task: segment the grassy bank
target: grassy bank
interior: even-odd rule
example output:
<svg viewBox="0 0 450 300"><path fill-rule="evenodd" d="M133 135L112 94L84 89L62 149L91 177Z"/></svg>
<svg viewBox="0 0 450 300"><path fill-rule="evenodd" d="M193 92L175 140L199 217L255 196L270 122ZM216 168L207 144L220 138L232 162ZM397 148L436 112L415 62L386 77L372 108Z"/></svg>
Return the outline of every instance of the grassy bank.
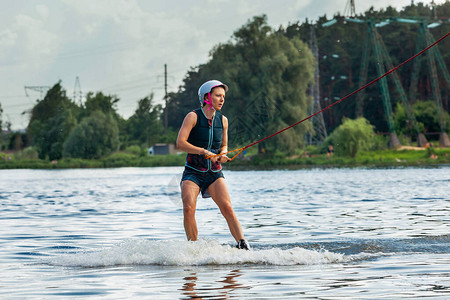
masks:
<svg viewBox="0 0 450 300"><path fill-rule="evenodd" d="M355 158L333 156L329 158L324 154L319 154L288 156L282 154L268 155L258 155L256 154L240 157L224 166L228 169L264 169L283 168L342 167L391 167L414 166L421 166L445 164L450 164L450 149L433 149L434 157L431 157L430 152L426 150L414 150L404 149L402 150L383 150L363 152L359 153ZM0 169L56 169L79 168L103 168L136 167L184 166L185 155L182 154L146 156L142 156L130 153L118 152L104 158L96 160L74 159L64 159L52 162L35 158L24 158L19 155L0 153Z"/></svg>
<svg viewBox="0 0 450 300"><path fill-rule="evenodd" d="M232 162L230 166L232 168L244 169L248 167L259 168L303 168L322 167L326 168L333 167L391 167L436 165L445 164L450 164L450 149L436 149L433 151L436 156L431 158L428 151L422 150L384 150L361 152L355 158L334 156L329 158L324 154L316 154L300 156L293 156L289 157L281 155L276 155L272 157L262 156L257 156L247 159L242 159Z"/></svg>
<svg viewBox="0 0 450 300"><path fill-rule="evenodd" d="M104 158L95 160L79 159L63 159L56 161L52 161L26 158L16 159L12 155L8 155L1 160L0 161L0 169L57 169L80 168L108 168L131 167L149 167L172 166L180 166L184 165L185 156L181 155L142 156L119 152Z"/></svg>

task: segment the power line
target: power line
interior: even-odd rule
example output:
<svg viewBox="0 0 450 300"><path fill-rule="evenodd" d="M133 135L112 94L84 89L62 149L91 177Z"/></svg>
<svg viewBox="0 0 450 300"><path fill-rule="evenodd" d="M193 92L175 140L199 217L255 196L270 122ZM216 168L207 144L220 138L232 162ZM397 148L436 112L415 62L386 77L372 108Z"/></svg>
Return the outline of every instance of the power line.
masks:
<svg viewBox="0 0 450 300"><path fill-rule="evenodd" d="M27 96L21 95L0 95L0 99L3 98L22 98Z"/></svg>
<svg viewBox="0 0 450 300"><path fill-rule="evenodd" d="M49 86L24 86L25 93L27 97L29 97L28 90L35 91L40 93L40 97L42 100L44 92L48 91L51 87Z"/></svg>
<svg viewBox="0 0 450 300"><path fill-rule="evenodd" d="M17 107L21 107L33 105L34 104L25 103L21 103L23 104L16 104L12 105L2 106L5 110L6 109Z"/></svg>

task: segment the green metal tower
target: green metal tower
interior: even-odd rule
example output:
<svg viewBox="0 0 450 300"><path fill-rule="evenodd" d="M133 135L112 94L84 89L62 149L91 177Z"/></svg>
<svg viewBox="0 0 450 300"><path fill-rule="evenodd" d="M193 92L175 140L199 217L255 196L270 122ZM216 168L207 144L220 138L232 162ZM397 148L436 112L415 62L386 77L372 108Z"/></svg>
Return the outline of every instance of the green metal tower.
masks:
<svg viewBox="0 0 450 300"><path fill-rule="evenodd" d="M309 45L310 49L314 56L316 63L314 78L313 84L309 87L310 93L313 99L313 104L310 108L309 115L310 115L321 110L320 99L320 86L319 81L320 77L319 68L319 54L317 41L315 31L314 25L311 23L310 32L310 41ZM316 145L322 143L327 137L327 132L322 112L312 118L313 132L306 135L306 140L307 144L312 145L312 144Z"/></svg>
<svg viewBox="0 0 450 300"><path fill-rule="evenodd" d="M381 38L376 29L376 26L373 20L368 20L352 19L349 18L345 21L360 23L367 23L367 33L365 39L360 70L360 78L359 85L361 86L366 83L369 64L369 59L371 51L374 53L376 62L376 68L378 76L381 76L386 73L386 67L390 69L392 68L392 64ZM380 79L379 84L382 97L383 106L389 130L390 138L390 142L389 144L392 149L400 146L400 143L394 129L392 106L390 96L387 79L388 78L384 77ZM357 96L358 103L357 114L362 116L364 96L364 92ZM396 85L397 88L401 88L401 84ZM400 94L404 94L404 90Z"/></svg>
<svg viewBox="0 0 450 300"><path fill-rule="evenodd" d="M384 74L386 68L390 70L394 68L390 56L381 36L377 31L377 27L381 27L387 25L392 22L417 23L417 21L409 19L392 18L379 23L375 24L373 20L367 20L367 35L365 39L361 65L360 70L360 85L364 84L367 80L368 63L371 51L373 51L377 62L377 70L378 76ZM427 144L427 140L425 136L420 130L410 103L415 97L417 83L420 66L420 60L416 60L413 66L413 73L411 81L411 88L409 92L409 101L398 74L395 71L388 76L393 82L400 99L405 109L407 116L412 127L416 131L417 137L417 143L419 147L423 147ZM396 146L396 136L393 130L392 109L386 77L380 80L380 87L382 94L385 112L391 135L391 146ZM416 44L416 53L433 42L431 38L426 39L425 31L428 31L428 36L431 36L426 25L421 28L426 28ZM442 57L437 49L433 48L426 54L430 57L435 56L439 63L445 76L449 77L444 64ZM360 93L357 97L358 104L357 111L358 115L362 115L364 97L364 93ZM434 87L437 82L437 76L431 60L429 63L431 72L435 73L434 80ZM348 21L363 23L363 20L355 19L345 19ZM442 101L439 100L440 114L442 117ZM433 89L437 95L439 90L439 87ZM445 142L445 133L442 138Z"/></svg>
<svg viewBox="0 0 450 300"><path fill-rule="evenodd" d="M353 0L348 0L346 8L346 11L350 17L344 18L345 21L357 23L366 24L367 28L367 32L365 37L361 63L360 68L359 85L362 86L367 83L367 74L369 66L369 59L373 51L376 62L376 67L378 76L385 74L387 68L389 70L394 69L390 56L377 28L387 25L393 22L415 24L419 23L419 33L416 44L416 53L435 41L428 28L434 28L450 20L440 20L430 24L426 23L429 19L425 18L419 19L413 19L399 18L395 17L386 19L378 23L371 19L363 19L355 18L355 5ZM450 142L447 133L444 131L446 126L437 72L437 67L439 67L444 76L447 89L450 89L450 76L443 58L437 47L434 47L427 51L426 57L431 81L433 96L437 105L441 131L439 140L441 147L450 147ZM425 136L420 130L410 103L416 98L417 86L419 75L421 58L419 57L414 61L408 100L408 98L398 75L395 71L388 76L393 82L404 107L411 126L417 132L417 140L418 146L424 147L427 143ZM393 124L392 106L388 86L387 77L382 77L379 82L383 102L383 106L390 135L390 147L396 147L400 146ZM356 112L359 117L363 115L365 92L364 90L357 93L357 107ZM325 27L331 26L337 23L338 19L333 19L321 25Z"/></svg>
<svg viewBox="0 0 450 300"><path fill-rule="evenodd" d="M403 104L406 113L409 120L417 135L417 143L419 147L423 147L427 144L427 140L424 134L420 131L418 123L416 119L412 108L408 101L408 99L404 89L401 83L400 77L397 72L393 72L388 76L392 78L396 89ZM382 39L380 34L374 29L375 36L378 41L378 43L381 47L382 56L386 65L389 70L393 70L394 66L391 59L387 49Z"/></svg>
<svg viewBox="0 0 450 300"><path fill-rule="evenodd" d="M442 102L441 94L438 77L437 67L439 67L445 79L447 89L450 89L450 76L448 70L440 52L437 47L433 47L426 53L426 57L431 85L433 97L436 103L437 109L437 113L439 116L440 132L439 141L440 147L450 147L450 142L447 134L445 130L446 124ZM428 24L427 20L423 19L415 22L419 24L419 34L416 41L416 51L434 42L434 39L429 30L430 26L433 27L433 25L438 23ZM410 95L410 99L415 99L416 97L421 60L416 60L413 65L413 70L411 78L411 84L409 93Z"/></svg>

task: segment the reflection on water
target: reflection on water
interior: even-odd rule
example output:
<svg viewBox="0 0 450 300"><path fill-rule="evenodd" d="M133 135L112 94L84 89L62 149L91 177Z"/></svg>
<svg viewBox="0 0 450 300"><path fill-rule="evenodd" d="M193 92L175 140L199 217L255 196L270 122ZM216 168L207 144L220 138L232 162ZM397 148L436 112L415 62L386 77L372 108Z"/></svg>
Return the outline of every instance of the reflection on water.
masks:
<svg viewBox="0 0 450 300"><path fill-rule="evenodd" d="M212 298L217 298L224 299L228 298L228 294L234 290L239 289L248 288L248 287L238 283L237 280L238 277L242 276L242 272L238 269L230 271L223 279L215 281L221 284L215 287L204 287L201 282L198 284L198 277L196 272L191 273L190 275L183 278L185 282L181 290L183 296L187 297L183 299L203 299L203 297Z"/></svg>

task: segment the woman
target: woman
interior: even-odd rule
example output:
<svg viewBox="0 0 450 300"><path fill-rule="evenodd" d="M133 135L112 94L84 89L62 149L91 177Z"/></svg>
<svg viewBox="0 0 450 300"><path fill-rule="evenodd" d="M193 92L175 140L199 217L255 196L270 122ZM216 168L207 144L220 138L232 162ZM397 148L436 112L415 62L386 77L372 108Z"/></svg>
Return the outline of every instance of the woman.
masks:
<svg viewBox="0 0 450 300"><path fill-rule="evenodd" d="M225 94L228 90L228 86L217 80L211 80L204 83L199 89L198 93L201 107L187 114L180 129L177 139L177 148L188 153L181 183L185 232L189 241L197 241L198 232L195 217L197 198L201 191L203 198L212 197L226 220L231 233L237 243L237 248L249 250L249 245L243 235L241 226L234 212L223 174L221 164L230 160L224 153L227 153L228 131L228 119L220 113L225 100Z"/></svg>

